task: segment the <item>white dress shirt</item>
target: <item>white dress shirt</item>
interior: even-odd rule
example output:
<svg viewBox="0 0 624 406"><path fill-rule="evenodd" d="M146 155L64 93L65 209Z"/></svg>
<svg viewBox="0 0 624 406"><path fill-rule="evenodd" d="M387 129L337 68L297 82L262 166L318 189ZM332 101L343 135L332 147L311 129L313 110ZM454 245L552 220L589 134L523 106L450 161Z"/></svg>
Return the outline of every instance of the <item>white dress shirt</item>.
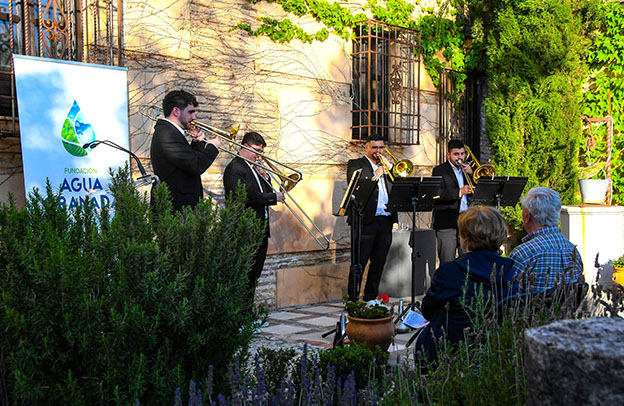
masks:
<svg viewBox="0 0 624 406"><path fill-rule="evenodd" d="M389 216L392 214L386 210L386 206L388 202L388 193L386 185L384 176L380 176L377 181L378 185L378 198L376 212L376 216ZM366 156L373 170L373 174L375 174L377 169L382 165L380 164L375 164Z"/></svg>
<svg viewBox="0 0 624 406"><path fill-rule="evenodd" d="M460 190L459 194L460 196L460 206L459 211L460 213L468 209L468 202L467 195L462 195L461 192L461 188L465 185L464 181L463 172L462 170L451 163L449 162L452 168L457 179Z"/></svg>
<svg viewBox="0 0 624 406"><path fill-rule="evenodd" d="M247 164L250 168L257 182L260 192L264 192L263 191L262 185L257 172L253 165L246 161ZM268 219L268 206L265 206L265 219Z"/></svg>

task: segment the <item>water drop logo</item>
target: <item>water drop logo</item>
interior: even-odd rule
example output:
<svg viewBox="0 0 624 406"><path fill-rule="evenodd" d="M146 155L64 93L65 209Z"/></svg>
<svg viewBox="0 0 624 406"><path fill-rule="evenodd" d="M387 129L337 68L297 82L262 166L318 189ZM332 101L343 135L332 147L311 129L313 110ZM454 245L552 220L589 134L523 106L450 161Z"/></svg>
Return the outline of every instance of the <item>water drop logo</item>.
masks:
<svg viewBox="0 0 624 406"><path fill-rule="evenodd" d="M80 110L80 107L74 99L74 102L63 125L62 132L62 139L63 145L67 152L72 155L78 157L86 156L89 153L81 146L86 143L95 141L95 134L90 123L88 123L85 116Z"/></svg>

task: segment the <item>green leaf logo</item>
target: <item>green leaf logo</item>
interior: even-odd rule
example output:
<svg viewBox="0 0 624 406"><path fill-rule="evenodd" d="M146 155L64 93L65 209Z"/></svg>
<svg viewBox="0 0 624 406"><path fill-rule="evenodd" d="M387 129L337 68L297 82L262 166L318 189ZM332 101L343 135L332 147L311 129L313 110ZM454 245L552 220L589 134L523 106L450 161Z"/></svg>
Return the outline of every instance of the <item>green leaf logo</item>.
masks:
<svg viewBox="0 0 624 406"><path fill-rule="evenodd" d="M87 122L86 118L75 100L63 125L61 136L64 147L69 154L78 157L86 156L89 152L81 147L86 143L95 141L95 134L90 123Z"/></svg>

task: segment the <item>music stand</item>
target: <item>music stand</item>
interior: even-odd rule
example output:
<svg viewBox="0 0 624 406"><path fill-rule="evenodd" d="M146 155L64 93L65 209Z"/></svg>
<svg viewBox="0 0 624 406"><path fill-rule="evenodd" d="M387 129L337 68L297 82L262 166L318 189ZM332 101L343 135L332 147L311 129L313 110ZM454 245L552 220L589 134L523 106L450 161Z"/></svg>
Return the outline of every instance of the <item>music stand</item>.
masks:
<svg viewBox="0 0 624 406"><path fill-rule="evenodd" d="M367 179L361 178L361 169L357 169L352 175L350 180L339 210L335 215L340 216L344 216L347 211L349 212L349 221L351 228L351 264L349 274L349 287L351 288L348 293L350 300L355 301L359 296L360 286L363 274L363 266L359 263L360 253L361 227L361 223L364 210L378 182Z"/></svg>
<svg viewBox="0 0 624 406"><path fill-rule="evenodd" d="M349 300L356 301L359 295L360 287L363 275L363 268L359 261L360 254L361 224L363 212L376 186L377 182L369 179L360 178L362 169L357 169L352 175L344 195L339 209L337 213L332 213L336 216L343 216L349 211L349 221L351 228L351 264L348 279L350 288L348 293ZM335 328L321 335L324 337L335 332L333 343L333 348L343 345L346 332L343 325L344 321L342 317Z"/></svg>
<svg viewBox="0 0 624 406"><path fill-rule="evenodd" d="M389 198L387 206L388 211L395 212L412 212L412 221L411 242L415 241L416 237L416 229L415 225L416 211L433 211L434 199L439 198L438 193L442 180L442 176L432 176L430 177L418 177L396 178L394 182L390 184ZM412 265L411 298L411 304L404 311L404 313L415 306L416 259L419 254L415 248L416 244L412 243L411 246L412 251L411 256Z"/></svg>
<svg viewBox="0 0 624 406"><path fill-rule="evenodd" d="M475 192L471 200L471 204L490 206L496 206L499 211L501 206L515 206L519 199L528 180L528 177L499 177L492 176L492 177L480 178L478 183L475 188Z"/></svg>

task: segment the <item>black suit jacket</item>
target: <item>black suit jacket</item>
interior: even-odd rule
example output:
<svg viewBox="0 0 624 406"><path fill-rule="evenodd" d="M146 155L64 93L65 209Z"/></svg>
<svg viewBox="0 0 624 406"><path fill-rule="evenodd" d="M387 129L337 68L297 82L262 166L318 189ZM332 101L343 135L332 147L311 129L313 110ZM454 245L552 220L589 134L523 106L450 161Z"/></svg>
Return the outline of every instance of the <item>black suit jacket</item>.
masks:
<svg viewBox="0 0 624 406"><path fill-rule="evenodd" d="M368 179L372 179L374 175L373 169L367 157L364 156L360 158L349 160L347 164L347 181L350 181L352 174L359 169L363 169L359 178ZM377 185L365 207L362 220L362 224L364 225L372 223L375 218L375 216L378 200L379 189ZM397 213L391 213L391 218L394 223L398 222L398 217ZM350 215L347 219L350 225ZM389 181L387 177L385 181Z"/></svg>
<svg viewBox="0 0 624 406"><path fill-rule="evenodd" d="M203 189L200 175L215 161L219 151L214 145L201 141L194 141L189 145L185 137L173 124L166 120L159 119L156 124L150 150L151 161L154 172L162 182L166 183L169 189L174 208L179 211L184 206L195 207L203 195Z"/></svg>
<svg viewBox="0 0 624 406"><path fill-rule="evenodd" d="M460 198L459 194L460 189L459 184L450 163L447 161L433 168L432 176L442 176L442 182L438 194L440 198L435 200L433 212L433 229L437 230L446 229L456 229L460 205ZM468 184L464 175L464 185Z"/></svg>
<svg viewBox="0 0 624 406"><path fill-rule="evenodd" d="M258 175L263 190L261 190L251 169L245 160L240 157L235 157L226 167L224 172L223 179L226 197L237 190L239 180L245 188L247 194L245 205L253 209L257 218L267 220L267 234L270 235L268 212L266 206L277 204L277 198L276 193L272 191L270 184L262 177Z"/></svg>

